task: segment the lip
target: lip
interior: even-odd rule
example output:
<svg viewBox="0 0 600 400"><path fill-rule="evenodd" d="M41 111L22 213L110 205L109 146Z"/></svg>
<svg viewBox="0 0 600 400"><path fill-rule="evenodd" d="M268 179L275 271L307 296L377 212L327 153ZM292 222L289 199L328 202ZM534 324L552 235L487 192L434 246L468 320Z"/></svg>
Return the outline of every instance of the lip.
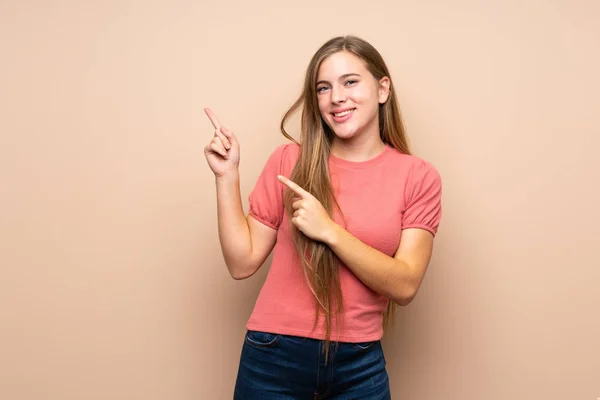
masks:
<svg viewBox="0 0 600 400"><path fill-rule="evenodd" d="M338 124L343 123L349 120L353 115L354 114L355 108L344 108L346 109L341 109L333 111L331 114L333 121ZM336 117L333 113L338 113L346 111L350 111L351 110L348 114L340 117Z"/></svg>
<svg viewBox="0 0 600 400"><path fill-rule="evenodd" d="M334 114L343 112L351 110L353 110L356 108L352 107L348 107L350 108L338 109L332 110L332 112L330 113Z"/></svg>

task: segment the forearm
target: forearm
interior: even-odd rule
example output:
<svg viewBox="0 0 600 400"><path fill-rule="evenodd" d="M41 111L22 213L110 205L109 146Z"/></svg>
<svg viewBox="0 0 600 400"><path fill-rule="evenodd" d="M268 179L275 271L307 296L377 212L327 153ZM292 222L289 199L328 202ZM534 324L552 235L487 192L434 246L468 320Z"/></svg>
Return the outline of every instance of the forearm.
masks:
<svg viewBox="0 0 600 400"><path fill-rule="evenodd" d="M367 245L340 226L335 224L331 234L326 240L326 244L331 248L341 261L345 265L368 287L377 292L402 305L408 304L415 295L418 285L417 278L408 264L387 255Z"/></svg>
<svg viewBox="0 0 600 400"><path fill-rule="evenodd" d="M237 171L216 178L218 229L220 243L225 261L230 273L234 278L243 276L248 274L252 268L252 247L250 231L247 219L244 213L242 205L240 191L239 172Z"/></svg>

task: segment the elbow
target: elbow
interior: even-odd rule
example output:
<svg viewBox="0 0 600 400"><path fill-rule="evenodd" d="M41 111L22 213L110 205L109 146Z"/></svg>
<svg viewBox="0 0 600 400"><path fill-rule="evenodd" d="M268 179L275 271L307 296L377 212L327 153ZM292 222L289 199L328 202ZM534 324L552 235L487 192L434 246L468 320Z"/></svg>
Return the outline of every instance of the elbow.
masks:
<svg viewBox="0 0 600 400"><path fill-rule="evenodd" d="M414 298L414 296L412 297L396 297L392 299L396 304L403 307L407 306L411 303Z"/></svg>
<svg viewBox="0 0 600 400"><path fill-rule="evenodd" d="M254 272L248 273L241 273L237 272L239 273L232 273L230 274L233 279L237 281L245 280L245 279L249 278L254 275Z"/></svg>
<svg viewBox="0 0 600 400"><path fill-rule="evenodd" d="M418 286L409 285L396 293L393 294L390 298L393 302L400 306L408 306L415 298L418 291Z"/></svg>
<svg viewBox="0 0 600 400"><path fill-rule="evenodd" d="M237 281L246 279L250 277L251 275L239 273L240 272L234 272L230 271L230 275L233 279Z"/></svg>
<svg viewBox="0 0 600 400"><path fill-rule="evenodd" d="M233 279L237 281L246 279L253 275L253 273L248 273L248 271L241 269L229 268L229 271L230 275Z"/></svg>
<svg viewBox="0 0 600 400"><path fill-rule="evenodd" d="M237 281L244 280L254 275L258 269L251 265L229 265L228 263L227 267L231 277Z"/></svg>

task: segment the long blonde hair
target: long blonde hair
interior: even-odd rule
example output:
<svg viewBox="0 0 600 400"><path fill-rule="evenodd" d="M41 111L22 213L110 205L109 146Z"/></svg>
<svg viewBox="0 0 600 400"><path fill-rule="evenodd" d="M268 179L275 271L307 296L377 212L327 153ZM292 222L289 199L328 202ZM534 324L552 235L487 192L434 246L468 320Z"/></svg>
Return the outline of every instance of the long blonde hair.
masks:
<svg viewBox="0 0 600 400"><path fill-rule="evenodd" d="M328 57L340 51L350 52L362 60L370 72L377 80L387 76L390 80L390 90L388 100L379 106L379 130L382 141L403 153L410 154L400 111L397 102L397 98L388 68L379 52L369 42L354 36L340 36L327 41L313 56L307 68L302 93L283 117L280 128L283 135L290 140L300 145L299 158L289 178L318 199L332 219L334 214L334 207L341 211L335 198L330 180L328 162L334 134L322 118L319 109L317 97L317 76L321 63ZM327 245L310 239L294 228L294 244L298 253L306 279L315 297L315 327L320 313L324 313L326 329L325 351L327 355L331 336L333 317L339 315L343 310L341 287L339 277L339 259ZM296 141L285 129L286 122L301 108L302 109L300 142ZM292 204L295 194L287 189L284 200L286 210L289 215L293 214ZM391 300L384 315L384 329L394 313L395 305Z"/></svg>

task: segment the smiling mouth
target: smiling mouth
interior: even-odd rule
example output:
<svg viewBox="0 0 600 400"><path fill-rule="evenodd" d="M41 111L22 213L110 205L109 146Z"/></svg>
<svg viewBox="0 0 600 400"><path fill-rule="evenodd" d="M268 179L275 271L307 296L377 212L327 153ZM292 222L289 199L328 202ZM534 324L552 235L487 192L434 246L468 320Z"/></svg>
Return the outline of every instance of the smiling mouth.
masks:
<svg viewBox="0 0 600 400"><path fill-rule="evenodd" d="M351 109L341 112L337 113L333 113L331 114L335 117L342 117L347 115L353 112L356 109Z"/></svg>

